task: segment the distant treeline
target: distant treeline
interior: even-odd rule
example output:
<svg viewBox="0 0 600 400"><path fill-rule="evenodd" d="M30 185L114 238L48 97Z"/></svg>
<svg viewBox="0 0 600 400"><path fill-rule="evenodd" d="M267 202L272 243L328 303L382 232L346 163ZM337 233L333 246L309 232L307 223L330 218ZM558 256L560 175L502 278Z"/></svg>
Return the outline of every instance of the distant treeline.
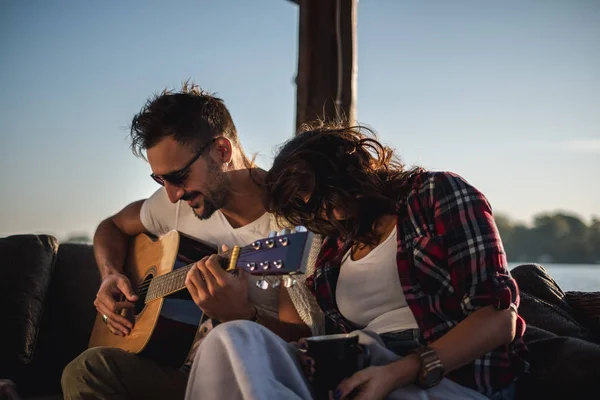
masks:
<svg viewBox="0 0 600 400"><path fill-rule="evenodd" d="M535 216L531 227L511 221L507 216L501 214L494 216L502 239L509 262L529 262L574 264L575 263L600 263L600 220L594 217L589 225L588 225L576 216L565 213L542 213Z"/></svg>

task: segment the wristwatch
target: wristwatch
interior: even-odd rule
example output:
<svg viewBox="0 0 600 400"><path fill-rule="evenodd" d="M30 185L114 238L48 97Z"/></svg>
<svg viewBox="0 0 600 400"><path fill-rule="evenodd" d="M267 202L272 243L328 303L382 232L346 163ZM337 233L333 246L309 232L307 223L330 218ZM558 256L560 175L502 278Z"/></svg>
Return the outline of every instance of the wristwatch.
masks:
<svg viewBox="0 0 600 400"><path fill-rule="evenodd" d="M427 346L423 346L412 351L408 354L417 354L421 363L420 370L417 376L416 384L420 387L424 389L430 388L440 383L444 376L444 368L442 364L434 350Z"/></svg>

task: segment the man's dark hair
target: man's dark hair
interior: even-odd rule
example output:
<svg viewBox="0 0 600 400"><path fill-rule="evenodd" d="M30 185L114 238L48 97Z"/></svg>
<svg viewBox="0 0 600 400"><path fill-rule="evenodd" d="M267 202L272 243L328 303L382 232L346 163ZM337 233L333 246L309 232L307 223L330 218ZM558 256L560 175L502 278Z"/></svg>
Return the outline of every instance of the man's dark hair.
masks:
<svg viewBox="0 0 600 400"><path fill-rule="evenodd" d="M212 139L219 136L224 136L230 140L232 144L239 147L239 141L235 125L227 108L222 100L204 91L197 84L187 81L178 92L165 90L149 99L138 114L134 116L130 131L132 152L137 156L145 158L144 151L152 147L165 137L171 136L179 143L198 149Z"/></svg>
<svg viewBox="0 0 600 400"><path fill-rule="evenodd" d="M367 244L375 244L380 239L374 230L374 222L382 215L394 213L398 198L404 190L406 181L411 174L422 169L407 170L400 160L396 159L392 149L381 144L372 130L362 126L351 126L338 123L326 123L320 121L300 128L303 132L283 145L264 181L265 193L265 206L267 210L295 225L303 225L311 231L328 236L339 236L348 243L358 241ZM333 214L334 208L344 213L344 219L338 222Z"/></svg>

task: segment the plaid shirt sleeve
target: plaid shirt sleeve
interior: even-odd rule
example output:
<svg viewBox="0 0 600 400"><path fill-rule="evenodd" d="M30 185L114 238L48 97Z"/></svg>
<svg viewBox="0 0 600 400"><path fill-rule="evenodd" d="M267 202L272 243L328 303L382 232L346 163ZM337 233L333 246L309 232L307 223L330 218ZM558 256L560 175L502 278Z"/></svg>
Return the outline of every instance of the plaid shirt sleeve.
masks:
<svg viewBox="0 0 600 400"><path fill-rule="evenodd" d="M462 320L478 309L489 306L499 309L517 308L519 304L519 291L507 268L507 261L500 237L494 221L491 208L484 195L458 175L445 173L434 173L431 197L433 210L433 223L436 234L443 239L446 249L446 265L457 306L460 310ZM528 369L528 364L522 357L526 355L527 349L523 341L525 322L521 317L517 316L515 337L512 343L497 348L466 365L449 373L447 377L461 384L468 386L488 395L501 388L505 387L516 377Z"/></svg>
<svg viewBox="0 0 600 400"><path fill-rule="evenodd" d="M437 234L443 236L447 251L447 267L450 274L451 284L460 299L460 306L464 315L468 315L480 308L492 305L498 309L517 308L519 303L519 295L517 285L508 272L506 257L498 231L496 227L490 205L484 195L458 175L445 172L435 173L433 200L434 222Z"/></svg>

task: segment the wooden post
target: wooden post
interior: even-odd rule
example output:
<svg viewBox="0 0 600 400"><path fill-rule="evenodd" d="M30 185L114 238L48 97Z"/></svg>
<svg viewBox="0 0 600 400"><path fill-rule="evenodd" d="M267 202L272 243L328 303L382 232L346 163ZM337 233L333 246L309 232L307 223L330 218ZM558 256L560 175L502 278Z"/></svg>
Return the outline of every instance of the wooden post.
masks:
<svg viewBox="0 0 600 400"><path fill-rule="evenodd" d="M297 128L304 123L319 118L341 118L350 124L356 122L356 20L357 0L291 0L299 5L299 37L298 68L296 80L297 91L296 124Z"/></svg>

